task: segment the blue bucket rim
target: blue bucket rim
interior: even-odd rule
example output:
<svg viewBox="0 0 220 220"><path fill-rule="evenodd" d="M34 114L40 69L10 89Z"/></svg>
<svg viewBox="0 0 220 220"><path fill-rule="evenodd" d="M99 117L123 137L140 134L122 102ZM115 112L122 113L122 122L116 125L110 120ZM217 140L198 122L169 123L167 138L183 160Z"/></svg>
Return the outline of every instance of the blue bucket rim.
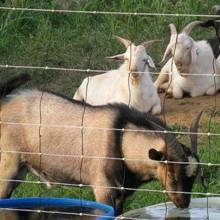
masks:
<svg viewBox="0 0 220 220"><path fill-rule="evenodd" d="M106 219L104 220L110 219L114 219L114 211L113 207L110 206L105 204L93 201L83 200L77 199L63 198L43 197L45 198L35 197L31 197L29 198L18 198L4 199L0 199L0 208L8 208L23 209L29 209L41 206L44 206L44 208L51 207L52 204L54 208L55 207L58 207L62 205L62 207L77 206L81 206L85 207L98 209L106 212L101 216L96 218L97 220L101 220Z"/></svg>

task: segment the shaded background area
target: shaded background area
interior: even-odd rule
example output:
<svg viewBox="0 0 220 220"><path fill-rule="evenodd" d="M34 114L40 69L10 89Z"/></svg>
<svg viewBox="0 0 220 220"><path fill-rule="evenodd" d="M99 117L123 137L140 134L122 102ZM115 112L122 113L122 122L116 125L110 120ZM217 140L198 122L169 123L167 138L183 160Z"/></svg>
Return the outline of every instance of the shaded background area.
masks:
<svg viewBox="0 0 220 220"><path fill-rule="evenodd" d="M113 38L114 34L130 39L138 44L144 41L154 39L163 39L162 43L154 45L148 52L157 64L158 63L169 40L169 33L168 24L172 22L176 24L179 30L186 24L191 21L204 18L181 16L154 16L108 15L64 13L29 12L0 10L0 64L17 65L42 66L87 69L109 70L117 67L118 63L109 63L104 57L124 52L124 48ZM0 0L0 6L36 8L99 11L164 13L185 14L212 14L212 6L219 3L219 0L211 0L207 1L201 0L155 0L151 1L137 0L48 0ZM205 111L200 132L220 132L220 123L218 114L213 120L209 122L210 115L215 103L214 97L205 96L197 98L187 98L180 100L166 99L166 108L167 122L177 131L186 131L195 112L205 107ZM21 69L0 68L0 80L4 80L16 74L26 72L32 75L32 81L24 86L28 88L39 88L48 89L72 97L75 90L88 73L84 72L31 69L27 70ZM49 191L42 185L28 183L20 185L12 195L16 197L23 196L38 196L36 195L80 198L93 199L92 191L69 187L56 187ZM220 163L218 156L220 152L220 137L199 136L199 153L202 162ZM125 210L128 210L145 206L159 202L163 202L165 198L163 194L159 193L137 192L126 200ZM204 167L209 188L209 192L220 193L220 171L218 167ZM197 27L193 31L192 36L197 40L215 36L214 29L207 30ZM163 189L156 181L151 183L143 185L142 188L151 189ZM195 192L204 191L198 181L194 188ZM189 143L189 136L178 136L185 143ZM26 180L38 180L30 174ZM216 100L219 109L220 94Z"/></svg>

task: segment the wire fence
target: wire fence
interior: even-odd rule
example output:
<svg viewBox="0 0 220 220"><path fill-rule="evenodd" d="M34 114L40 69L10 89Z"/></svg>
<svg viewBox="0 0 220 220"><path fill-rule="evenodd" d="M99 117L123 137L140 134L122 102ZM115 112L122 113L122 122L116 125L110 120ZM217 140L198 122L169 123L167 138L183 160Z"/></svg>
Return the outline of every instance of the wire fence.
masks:
<svg viewBox="0 0 220 220"><path fill-rule="evenodd" d="M55 185L77 187L80 189L80 200L83 201L83 188L90 188L94 190L103 190L109 193L109 190L116 190L120 192L131 192L138 191L148 193L159 193L164 195L164 202L166 210L164 219L166 219L168 212L168 207L166 198L166 194L181 194L200 196L205 196L207 199L207 217L209 220L209 197L214 196L220 196L220 193L211 192L208 187L204 192L188 192L180 190L165 190L169 188L169 165L179 165L186 166L191 165L211 167L220 167L220 163L212 162L211 159L212 150L211 137L219 137L220 133L211 131L211 123L216 116L217 108L217 98L215 92L213 104L213 110L209 118L207 132L179 131L172 131L155 122L151 122L156 129L136 128L118 128L102 126L87 125L88 120L87 111L90 112L90 106L86 104L89 92L90 78L89 76L86 83L85 98L81 106L81 114L80 123L74 125L69 122L65 124L57 123L44 123L44 118L45 110L44 106L47 93L42 91L40 96L38 109L37 113L39 117L39 122L32 123L24 121L10 121L4 120L3 115L0 116L1 134L1 140L4 127L11 127L16 130L29 129L38 129L38 143L36 149L32 151L21 150L23 146L11 146L5 147L1 146L1 154L9 155L13 158L13 155L30 156L36 156L39 160L36 166L39 174L38 181L36 181L8 178L4 178L3 174L0 175L1 186L11 183L15 184L22 183L41 185L45 184L49 186ZM95 136L99 132L106 132L102 135L117 135L119 133L123 135L132 134L142 134L158 138L163 134L165 145L165 155L168 155L169 140L167 139L167 135L196 135L208 137L208 145L209 161L175 161L166 159L159 161L150 161L153 166L158 166L159 163L165 166L164 174L165 172L164 190L141 188L134 187L127 185L128 173L128 168L126 164L130 162L149 163L150 160L141 155L130 157L124 156L123 152L117 156L108 156L98 152L99 148L94 152L98 154L88 154L88 148L89 144L87 139L89 131L96 131ZM43 150L44 144L44 137L46 129L61 129L57 131L69 130L70 134L76 131L80 137L78 143L80 151L74 154L72 150L63 153L51 152L47 152ZM85 178L85 164L89 161L97 161L97 169L99 171L100 161L112 161L122 167L120 184L103 184L102 181L97 181L98 184L86 183ZM44 175L45 160L51 161L51 160L60 162L58 158L66 160L70 159L79 161L78 171L79 175L79 183L60 181L47 181ZM0 10L11 11L29 11L39 13L66 13L89 14L128 16L165 16L183 18L181 17L188 17L219 18L219 15L189 14L144 13L136 12L124 12L92 11L63 10L32 8L20 8L0 7ZM87 68L83 69L77 68L53 67L47 66L31 66L7 64L0 64L1 69L15 68L16 69L28 69L47 70L81 72L89 74L92 73L103 73L109 71ZM1 208L1 210L9 210L41 213L74 215L84 217L101 217L101 215L84 213L81 202L81 209L79 213L71 212L66 212L24 209ZM190 76L191 75L199 77L209 76L212 77L214 86L216 92L218 89L216 79L220 74L216 69L216 61L213 56L213 69L212 73L183 73L182 75ZM172 85L172 78L174 59L172 59L171 72L149 72L150 74L161 75L169 75L171 78L165 93L165 95ZM131 70L128 75L127 83L128 89L128 107L132 106L131 99L132 94L131 89ZM162 100L163 111L162 116L164 121L166 122L166 94ZM119 219L140 219L138 218L129 218L122 215ZM177 37L173 56L175 56L178 35ZM132 50L130 50L130 61L132 58ZM0 101L0 109L2 114L2 104ZM141 73L145 74L145 72L135 71L135 73ZM41 197L43 197L43 192L39 191ZM129 71L131 68L131 61L129 64ZM90 140L92 143L97 137L94 136L94 140ZM110 201L114 199L111 194ZM67 149L70 146L62 146ZM114 201L110 203L114 206ZM98 111L99 107L94 109ZM120 164L115 162L122 162ZM131 148L134 146L128 146Z"/></svg>
<svg viewBox="0 0 220 220"><path fill-rule="evenodd" d="M45 70L50 70L61 71L78 72L80 73L81 72L89 74L94 73L104 73L109 71L111 70L100 70L85 68L87 69L69 68L58 67L40 66L23 66L4 64L6 65L0 65L0 68L6 69L10 68L15 69L29 69L36 70L34 69ZM182 76L202 76L219 77L220 75L220 74L216 73L210 74L212 73L195 73L191 72L193 73L181 73ZM169 73L167 72L151 72L149 71L150 74L155 75L169 75ZM136 71L133 73L141 74L145 74L145 72L140 71Z"/></svg>
<svg viewBox="0 0 220 220"><path fill-rule="evenodd" d="M81 14L106 15L112 15L131 16L158 16L177 17L194 17L213 18L219 18L219 15L215 15L199 14L190 14L166 13L153 13L135 12L125 12L101 11L94 11L76 10L65 10L51 9L33 8L25 8L7 7L0 7L0 10L4 10L21 11L41 12L62 13L70 13Z"/></svg>

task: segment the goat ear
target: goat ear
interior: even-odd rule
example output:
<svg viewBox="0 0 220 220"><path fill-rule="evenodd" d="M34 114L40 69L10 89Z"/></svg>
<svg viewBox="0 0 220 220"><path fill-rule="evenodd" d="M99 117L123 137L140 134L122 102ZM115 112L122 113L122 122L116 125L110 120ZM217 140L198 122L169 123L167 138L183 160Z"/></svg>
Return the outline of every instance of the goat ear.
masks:
<svg viewBox="0 0 220 220"><path fill-rule="evenodd" d="M165 160L165 155L163 153L152 148L152 149L149 150L149 158L152 160L161 161Z"/></svg>
<svg viewBox="0 0 220 220"><path fill-rule="evenodd" d="M124 61L125 59L124 54L118 54L118 55L107 57L107 59L112 60L120 61Z"/></svg>
<svg viewBox="0 0 220 220"><path fill-rule="evenodd" d="M170 43L167 47L162 59L159 64L162 65L166 64L168 60L172 57L172 48Z"/></svg>
<svg viewBox="0 0 220 220"><path fill-rule="evenodd" d="M149 56L147 60L149 67L152 67L150 68L156 69L155 63L154 62L150 56Z"/></svg>
<svg viewBox="0 0 220 220"><path fill-rule="evenodd" d="M197 48L193 45L192 44L191 51L191 62L193 65L196 61L197 55L198 55Z"/></svg>

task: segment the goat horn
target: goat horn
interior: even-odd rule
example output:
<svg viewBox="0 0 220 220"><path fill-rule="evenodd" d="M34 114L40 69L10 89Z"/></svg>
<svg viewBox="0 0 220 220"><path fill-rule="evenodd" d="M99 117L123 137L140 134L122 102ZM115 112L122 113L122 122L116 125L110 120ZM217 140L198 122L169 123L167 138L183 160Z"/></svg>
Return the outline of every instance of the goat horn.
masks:
<svg viewBox="0 0 220 220"><path fill-rule="evenodd" d="M173 35L177 34L177 31L175 26L172 22L170 25L169 23L169 27L170 29L171 35Z"/></svg>
<svg viewBox="0 0 220 220"><path fill-rule="evenodd" d="M116 35L114 35L115 38L127 48L133 43L131 41L124 38L120 37Z"/></svg>
<svg viewBox="0 0 220 220"><path fill-rule="evenodd" d="M166 63L172 56L172 46L171 46L174 41L173 39L174 39L174 36L176 40L175 41L177 41L177 37L178 37L176 28L174 24L172 23L170 24L169 25L171 37L170 38L170 42L167 47L164 54L162 59L159 64L162 65Z"/></svg>
<svg viewBox="0 0 220 220"><path fill-rule="evenodd" d="M158 42L162 42L162 40L157 39L155 40L146 41L140 44L146 48L146 49L153 45L153 44Z"/></svg>
<svg viewBox="0 0 220 220"><path fill-rule="evenodd" d="M172 56L172 49L170 44L169 44L166 49L162 59L159 64L162 65L164 65Z"/></svg>
<svg viewBox="0 0 220 220"><path fill-rule="evenodd" d="M201 21L194 21L190 23L183 28L182 33L185 33L189 35L194 27L204 22Z"/></svg>
<svg viewBox="0 0 220 220"><path fill-rule="evenodd" d="M197 113L194 118L191 124L190 130L191 134L190 136L191 140L191 149L194 154L197 154L197 133L200 119L203 112L204 111L201 111Z"/></svg>

